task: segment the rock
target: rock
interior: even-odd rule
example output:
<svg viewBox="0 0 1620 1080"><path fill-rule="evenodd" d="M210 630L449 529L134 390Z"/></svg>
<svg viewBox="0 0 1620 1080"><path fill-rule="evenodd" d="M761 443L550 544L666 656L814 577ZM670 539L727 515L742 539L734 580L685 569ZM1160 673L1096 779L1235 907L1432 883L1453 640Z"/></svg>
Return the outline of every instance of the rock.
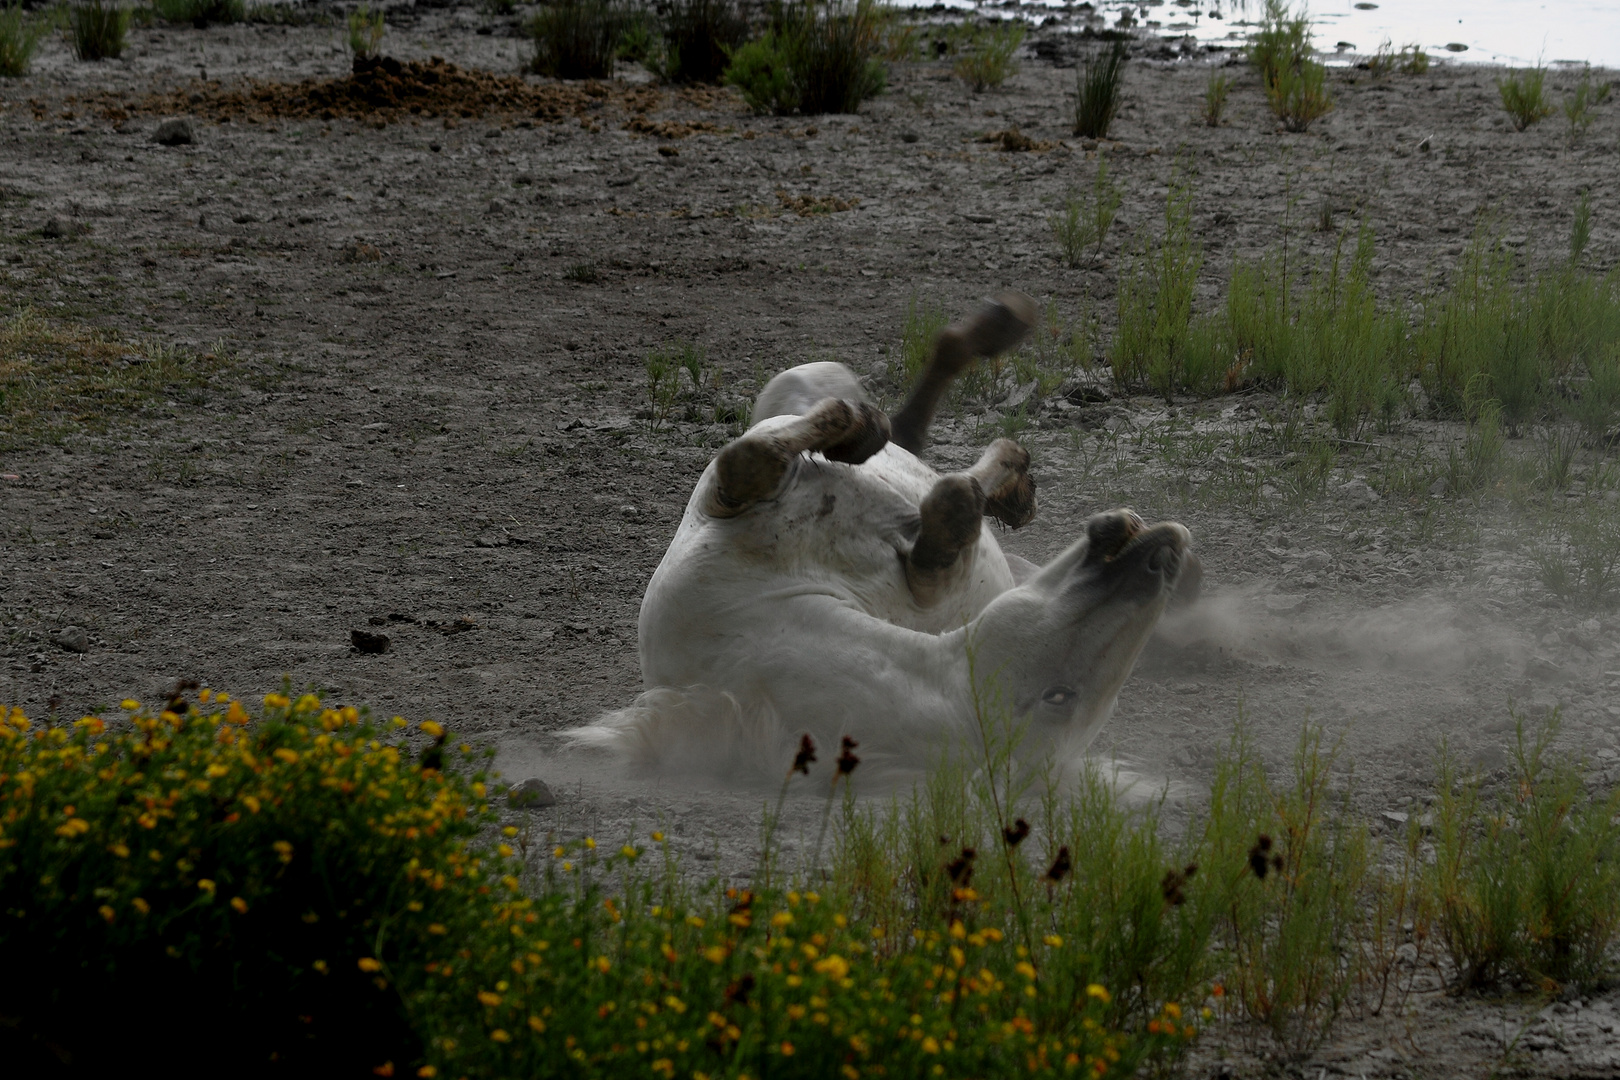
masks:
<svg viewBox="0 0 1620 1080"><path fill-rule="evenodd" d="M623 518L627 520L634 520L640 518L640 512L639 508L633 505L625 505L620 507L620 513Z"/></svg>
<svg viewBox="0 0 1620 1080"><path fill-rule="evenodd" d="M1363 479L1357 478L1343 485L1339 490L1339 494L1354 505L1370 505L1380 501L1380 497Z"/></svg>
<svg viewBox="0 0 1620 1080"><path fill-rule="evenodd" d="M1408 821L1409 817L1407 813L1398 811L1385 811L1380 814L1381 819L1387 824L1396 826L1405 825Z"/></svg>
<svg viewBox="0 0 1620 1080"><path fill-rule="evenodd" d="M485 533L475 538L475 546L481 548L496 548L506 546L509 539L504 535L489 533Z"/></svg>
<svg viewBox="0 0 1620 1080"><path fill-rule="evenodd" d="M969 222L979 224L994 224L995 218L993 215L981 213L963 213L963 218Z"/></svg>
<svg viewBox="0 0 1620 1080"><path fill-rule="evenodd" d="M69 235L69 227L58 217L52 216L43 226L41 232L42 236L47 239L59 239Z"/></svg>
<svg viewBox="0 0 1620 1080"><path fill-rule="evenodd" d="M498 199L492 199L489 204L487 210L487 214L496 216L505 214L508 208L506 204Z"/></svg>
<svg viewBox="0 0 1620 1080"><path fill-rule="evenodd" d="M554 806L557 801L553 793L543 781L537 778L529 778L509 789L507 796L509 805L518 809L530 809Z"/></svg>
<svg viewBox="0 0 1620 1080"><path fill-rule="evenodd" d="M171 146L192 145L195 140L192 126L189 119L181 117L164 120L155 130L152 136L152 141L160 145Z"/></svg>
<svg viewBox="0 0 1620 1080"><path fill-rule="evenodd" d="M1563 674L1561 667L1547 657L1537 655L1532 657L1526 664L1525 675L1529 678L1544 681L1551 681L1558 680Z"/></svg>
<svg viewBox="0 0 1620 1080"><path fill-rule="evenodd" d="M1026 405L1034 396L1038 387L1038 381L1032 380L1028 383L1014 388L1005 400L1001 403L1001 407L1004 412L1011 413Z"/></svg>
<svg viewBox="0 0 1620 1080"><path fill-rule="evenodd" d="M371 631L360 629L352 629L351 634L351 642L357 651L368 654L380 654L385 652L389 649L391 642L390 636L385 633Z"/></svg>
<svg viewBox="0 0 1620 1080"><path fill-rule="evenodd" d="M52 643L67 651L78 653L84 653L88 652L90 645L89 635L83 628L76 626L66 626L51 636Z"/></svg>
<svg viewBox="0 0 1620 1080"><path fill-rule="evenodd" d="M1447 494L1449 490L1449 483L1446 477L1438 477L1430 486L1428 491L1431 496L1443 496Z"/></svg>

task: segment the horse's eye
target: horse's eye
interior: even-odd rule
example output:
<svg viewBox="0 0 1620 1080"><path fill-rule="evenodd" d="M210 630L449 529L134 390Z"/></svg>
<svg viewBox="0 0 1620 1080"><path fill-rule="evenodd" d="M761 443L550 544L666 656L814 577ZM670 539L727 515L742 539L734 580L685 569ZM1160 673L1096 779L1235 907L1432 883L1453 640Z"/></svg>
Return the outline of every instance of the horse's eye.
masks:
<svg viewBox="0 0 1620 1080"><path fill-rule="evenodd" d="M1042 696L1043 704L1060 707L1070 704L1076 696L1076 692L1067 686L1054 686L1046 690Z"/></svg>

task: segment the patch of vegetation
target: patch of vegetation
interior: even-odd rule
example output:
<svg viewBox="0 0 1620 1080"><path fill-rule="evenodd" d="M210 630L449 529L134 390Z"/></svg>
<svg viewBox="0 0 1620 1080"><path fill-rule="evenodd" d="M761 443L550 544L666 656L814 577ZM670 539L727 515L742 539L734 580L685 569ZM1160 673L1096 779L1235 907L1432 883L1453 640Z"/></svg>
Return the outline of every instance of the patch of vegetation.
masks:
<svg viewBox="0 0 1620 1080"><path fill-rule="evenodd" d="M975 25L970 36L960 44L961 51L953 66L954 73L976 93L1001 85L1019 69L1014 57L1025 36L1027 28L1022 21L1004 20L991 25Z"/></svg>
<svg viewBox="0 0 1620 1080"><path fill-rule="evenodd" d="M1366 66L1375 78L1386 76L1394 72L1409 75L1420 75L1426 73L1432 60L1421 46L1413 44L1404 45L1397 52L1389 40L1385 38Z"/></svg>
<svg viewBox="0 0 1620 1080"><path fill-rule="evenodd" d="M1075 135L1095 139L1105 139L1121 104L1123 77L1128 51L1125 41L1116 40L1106 48L1088 55L1078 72L1073 129Z"/></svg>
<svg viewBox="0 0 1620 1080"><path fill-rule="evenodd" d="M863 101L883 91L887 77L879 56L884 52L885 14L876 0L806 0L779 9L767 34L735 51L724 81L736 86L755 112L786 115L796 111L806 115L856 112Z"/></svg>
<svg viewBox="0 0 1620 1080"><path fill-rule="evenodd" d="M1297 67L1287 67L1279 71L1274 82L1268 84L1268 100L1275 115L1283 122L1286 131L1298 133L1307 131L1313 122L1330 112L1333 107L1331 95L1326 86L1327 70L1324 64L1306 60Z"/></svg>
<svg viewBox="0 0 1620 1080"><path fill-rule="evenodd" d="M34 53L45 28L26 14L19 0L8 5L0 4L0 77L20 77L27 74Z"/></svg>
<svg viewBox="0 0 1620 1080"><path fill-rule="evenodd" d="M675 0L665 17L663 33L665 56L661 71L670 81L686 83L717 83L721 81L735 51L746 43L749 35L749 22L732 0Z"/></svg>
<svg viewBox="0 0 1620 1080"><path fill-rule="evenodd" d="M1553 594L1592 609L1612 609L1620 599L1620 517L1608 503L1592 501L1572 510L1560 508L1542 518L1542 531L1533 554L1541 582Z"/></svg>
<svg viewBox="0 0 1620 1080"><path fill-rule="evenodd" d="M384 13L382 9L372 10L365 4L361 4L347 16L347 46L352 56L358 61L371 60L378 56L385 31Z"/></svg>
<svg viewBox="0 0 1620 1080"><path fill-rule="evenodd" d="M1508 113L1515 130L1521 132L1553 113L1553 107L1547 99L1544 88L1546 69L1540 66L1521 72L1510 72L1506 78L1498 80L1497 84L1503 109Z"/></svg>
<svg viewBox="0 0 1620 1080"><path fill-rule="evenodd" d="M245 20L246 14L245 0L153 0L152 7L160 18L171 23L190 23L200 29L212 24L231 24Z"/></svg>
<svg viewBox="0 0 1620 1080"><path fill-rule="evenodd" d="M1611 90L1611 84L1604 83L1597 87L1593 86L1590 68L1588 64L1583 69L1582 74L1573 91L1564 98L1562 108L1568 124L1568 136L1571 143L1578 142L1586 133L1594 119L1593 108L1607 100Z"/></svg>
<svg viewBox="0 0 1620 1080"><path fill-rule="evenodd" d="M1211 71L1206 86L1202 100L1202 117L1205 124L1210 127L1220 126L1231 85L1231 77L1216 71Z"/></svg>
<svg viewBox="0 0 1620 1080"><path fill-rule="evenodd" d="M72 6L70 30L75 54L82 62L121 57L125 47L127 30L130 22L130 11L112 0L91 0Z"/></svg>
<svg viewBox="0 0 1620 1080"><path fill-rule="evenodd" d="M1283 0L1266 0L1260 29L1251 37L1247 52L1250 63L1256 68L1269 95L1284 70L1297 71L1312 59L1310 21L1304 9L1296 16L1291 10L1291 5Z"/></svg>
<svg viewBox="0 0 1620 1080"><path fill-rule="evenodd" d="M598 79L610 77L625 19L624 10L613 0L558 0L542 7L526 24L525 31L536 49L529 66L535 73L563 79Z"/></svg>
<svg viewBox="0 0 1620 1080"><path fill-rule="evenodd" d="M1194 289L1203 254L1192 234L1192 189L1184 176L1173 180L1166 203L1163 232L1155 245L1144 240L1128 272L1121 278L1118 294L1118 321L1109 356L1117 379L1123 384L1145 381L1168 396L1186 366L1188 350L1194 346L1189 333L1192 316Z"/></svg>
<svg viewBox="0 0 1620 1080"><path fill-rule="evenodd" d="M948 324L948 317L942 307L934 301L922 302L914 292L907 303L902 326L902 338L899 349L901 368L899 378L901 390L907 390L914 385L931 357L934 342L938 335Z"/></svg>
<svg viewBox="0 0 1620 1080"><path fill-rule="evenodd" d="M1109 178L1105 157L1099 153L1091 190L1084 196L1072 191L1066 199L1062 211L1049 217L1048 223L1057 241L1061 258L1069 267L1079 267L1085 260L1088 248L1093 261L1100 255L1102 245L1113 222L1122 199L1122 190Z"/></svg>
<svg viewBox="0 0 1620 1080"><path fill-rule="evenodd" d="M0 323L0 448L17 448L42 443L59 443L74 431L102 432L118 417L136 412L166 397L198 390L232 362L220 349L200 354L138 342L132 343L87 326L49 320L29 309Z"/></svg>

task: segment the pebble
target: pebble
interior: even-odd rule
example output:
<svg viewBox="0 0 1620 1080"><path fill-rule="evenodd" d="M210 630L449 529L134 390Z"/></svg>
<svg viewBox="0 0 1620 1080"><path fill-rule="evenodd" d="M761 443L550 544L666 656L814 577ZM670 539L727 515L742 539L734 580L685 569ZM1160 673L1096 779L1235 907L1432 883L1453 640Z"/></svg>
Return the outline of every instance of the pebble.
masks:
<svg viewBox="0 0 1620 1080"><path fill-rule="evenodd" d="M1368 505L1379 502L1381 497L1362 478L1349 481L1339 489L1339 494L1353 505Z"/></svg>
<svg viewBox="0 0 1620 1080"><path fill-rule="evenodd" d="M61 218L52 216L44 225L41 231L42 236L47 239L59 239L69 235L69 229Z"/></svg>
<svg viewBox="0 0 1620 1080"><path fill-rule="evenodd" d="M169 146L192 145L195 140L192 126L190 120L182 117L165 120L156 128L152 136L152 141L160 145Z"/></svg>
<svg viewBox="0 0 1620 1080"><path fill-rule="evenodd" d="M557 801L550 789L543 781L537 778L529 778L509 789L507 796L509 806L520 809L530 809L554 806Z"/></svg>
<svg viewBox="0 0 1620 1080"><path fill-rule="evenodd" d="M55 633L51 639L52 643L67 651L78 653L87 653L90 646L89 634L82 628L77 626L67 626Z"/></svg>

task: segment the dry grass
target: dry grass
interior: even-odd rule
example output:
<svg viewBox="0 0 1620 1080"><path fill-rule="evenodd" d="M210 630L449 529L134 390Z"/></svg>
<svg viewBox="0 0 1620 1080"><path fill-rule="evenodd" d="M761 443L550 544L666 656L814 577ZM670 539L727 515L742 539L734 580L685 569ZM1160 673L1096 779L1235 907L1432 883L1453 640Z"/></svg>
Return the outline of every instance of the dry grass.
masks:
<svg viewBox="0 0 1620 1080"><path fill-rule="evenodd" d="M161 398L205 386L212 375L230 365L231 359L219 348L200 353L143 342L132 342L85 324L51 321L29 308L0 323L0 449L59 442L76 431L103 432L117 417L132 414Z"/></svg>

